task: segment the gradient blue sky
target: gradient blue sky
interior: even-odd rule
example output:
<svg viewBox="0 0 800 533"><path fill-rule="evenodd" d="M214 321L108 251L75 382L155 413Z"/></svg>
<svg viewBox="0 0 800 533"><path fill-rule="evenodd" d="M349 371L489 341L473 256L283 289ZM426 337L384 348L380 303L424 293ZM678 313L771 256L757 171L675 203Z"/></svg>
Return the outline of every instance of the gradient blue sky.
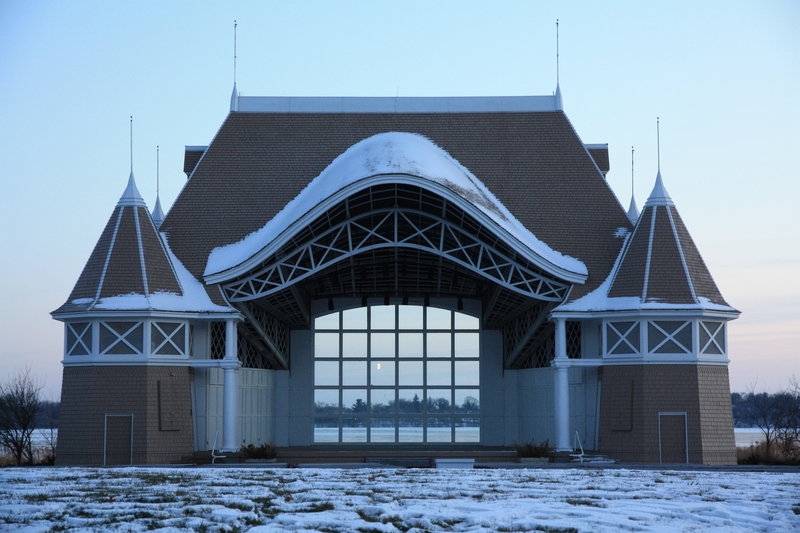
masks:
<svg viewBox="0 0 800 533"><path fill-rule="evenodd" d="M66 299L126 183L129 163L128 115L135 115L134 167L139 187L150 207L155 201L155 145L161 145L161 199L167 210L186 179L181 170L184 144L208 144L226 115L232 82L232 20L239 20L239 88L244 95L372 95L379 96L551 94L555 85L554 19L561 20L561 81L565 110L584 142L609 142L611 156L610 184L626 207L630 196L630 146L636 146L636 198L640 207L650 192L656 172L655 116L662 117L662 172L668 189L728 302L744 312L729 328L732 390L783 388L791 374L800 375L800 239L798 153L800 149L800 1L649 2L470 2L466 1L322 2L52 1L0 0L0 177L3 187L0 215L0 275L4 304L0 310L0 377L28 365L44 380L48 397L57 398L60 389L63 328L47 314Z"/></svg>

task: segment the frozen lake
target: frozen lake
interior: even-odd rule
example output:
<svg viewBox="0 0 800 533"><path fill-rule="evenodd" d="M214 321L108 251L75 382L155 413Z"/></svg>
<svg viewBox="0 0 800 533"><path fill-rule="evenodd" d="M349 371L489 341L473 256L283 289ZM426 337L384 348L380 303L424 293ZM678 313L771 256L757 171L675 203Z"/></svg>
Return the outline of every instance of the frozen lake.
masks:
<svg viewBox="0 0 800 533"><path fill-rule="evenodd" d="M458 531L491 532L501 531L600 532L634 531L643 532L689 531L746 532L784 532L800 530L800 473L759 473L755 472L552 469L476 470L382 469L343 470L335 469L139 468L7 468L0 471L0 530L33 532L65 529L134 531L164 528L171 532L198 530L217 531Z"/></svg>

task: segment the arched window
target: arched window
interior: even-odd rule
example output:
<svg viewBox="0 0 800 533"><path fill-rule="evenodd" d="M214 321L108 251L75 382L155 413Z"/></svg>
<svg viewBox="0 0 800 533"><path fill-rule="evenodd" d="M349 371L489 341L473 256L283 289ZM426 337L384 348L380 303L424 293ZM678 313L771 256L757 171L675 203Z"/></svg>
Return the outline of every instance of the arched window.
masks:
<svg viewBox="0 0 800 533"><path fill-rule="evenodd" d="M409 305L378 305L331 313L315 319L314 368L314 443L453 443L480 442L479 320L466 314L438 308Z"/></svg>

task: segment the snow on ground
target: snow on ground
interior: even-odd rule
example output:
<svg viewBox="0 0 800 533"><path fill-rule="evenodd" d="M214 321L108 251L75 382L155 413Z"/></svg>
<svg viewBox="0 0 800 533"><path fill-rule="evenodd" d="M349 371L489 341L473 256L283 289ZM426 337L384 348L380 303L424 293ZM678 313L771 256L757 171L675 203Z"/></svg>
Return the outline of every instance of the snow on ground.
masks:
<svg viewBox="0 0 800 533"><path fill-rule="evenodd" d="M48 468L20 469L0 469L0 531L112 530L211 531L542 531L551 532L655 531L784 532L800 530L800 473L782 473L548 469L435 470L431 469L274 469L148 468Z"/></svg>

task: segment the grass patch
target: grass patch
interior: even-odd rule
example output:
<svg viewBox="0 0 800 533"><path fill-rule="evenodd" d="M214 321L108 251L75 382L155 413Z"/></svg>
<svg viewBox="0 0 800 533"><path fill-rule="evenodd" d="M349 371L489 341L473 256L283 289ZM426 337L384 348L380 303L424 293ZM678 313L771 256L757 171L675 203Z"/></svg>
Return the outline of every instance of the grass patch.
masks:
<svg viewBox="0 0 800 533"><path fill-rule="evenodd" d="M598 503L598 502L586 499L581 499L569 498L564 501L571 505L577 506L579 505L599 508L604 507Z"/></svg>
<svg viewBox="0 0 800 533"><path fill-rule="evenodd" d="M322 512L332 510L336 507L330 502L326 501L327 502L318 502L314 503L307 507L302 508L297 510L297 512Z"/></svg>

